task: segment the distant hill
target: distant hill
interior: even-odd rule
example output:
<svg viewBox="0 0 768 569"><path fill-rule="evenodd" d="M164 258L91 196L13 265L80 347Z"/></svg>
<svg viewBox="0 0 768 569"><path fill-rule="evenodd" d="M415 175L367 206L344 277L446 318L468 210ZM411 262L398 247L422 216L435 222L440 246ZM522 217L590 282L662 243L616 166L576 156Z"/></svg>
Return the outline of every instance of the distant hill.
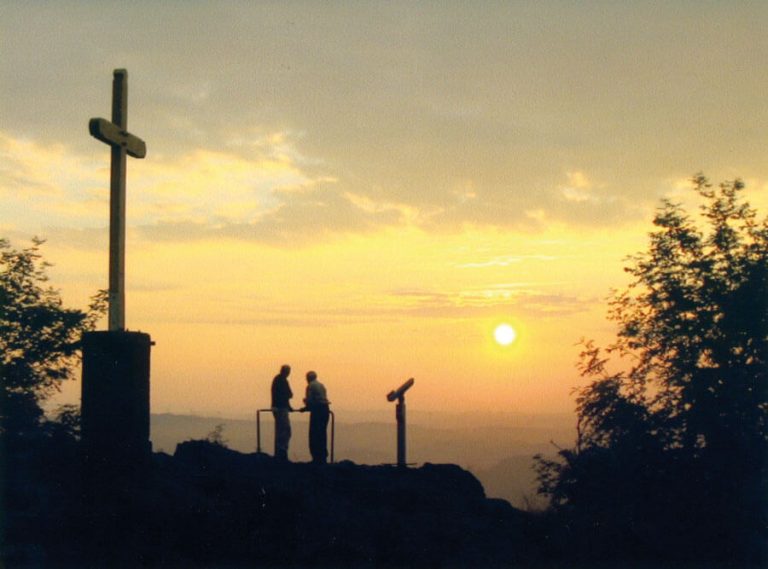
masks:
<svg viewBox="0 0 768 569"><path fill-rule="evenodd" d="M519 508L536 510L546 508L547 500L543 497L536 494L536 474L533 468L533 454L523 454L505 459L495 464L491 468L473 472L481 482L488 496L503 498Z"/></svg>
<svg viewBox="0 0 768 569"><path fill-rule="evenodd" d="M410 463L456 463L476 475L483 485L488 496L502 498L519 508L544 506L543 501L535 494L535 475L531 467L533 455L537 453L554 454L555 450L550 441L566 446L573 442L573 419L570 415L493 417L495 424L476 424L472 416L445 415L416 417L430 422L426 424L412 420L407 426L407 458ZM250 420L167 414L152 415L151 436L154 450L173 454L177 444L185 441L205 439L219 424L223 426L222 434L229 448L246 453L254 452L257 446L256 421ZM394 419L390 422L347 422L345 413L338 411L335 429L335 461L350 460L359 464L378 465L394 463L396 455L396 427ZM296 413L292 415L293 434L290 451L291 461L309 462L307 435L307 415ZM261 450L271 455L273 449L273 421L269 413L262 413ZM362 417L351 414L354 420Z"/></svg>

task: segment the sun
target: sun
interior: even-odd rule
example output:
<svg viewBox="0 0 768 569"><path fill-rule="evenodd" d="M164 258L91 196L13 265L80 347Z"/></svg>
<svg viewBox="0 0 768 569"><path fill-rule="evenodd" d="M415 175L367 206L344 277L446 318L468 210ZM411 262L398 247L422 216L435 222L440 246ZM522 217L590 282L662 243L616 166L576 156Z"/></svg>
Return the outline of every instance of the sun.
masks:
<svg viewBox="0 0 768 569"><path fill-rule="evenodd" d="M510 325L506 323L502 323L495 328L494 332L494 336L495 340L499 345L503 346L507 346L511 344L515 341L517 334L514 328Z"/></svg>

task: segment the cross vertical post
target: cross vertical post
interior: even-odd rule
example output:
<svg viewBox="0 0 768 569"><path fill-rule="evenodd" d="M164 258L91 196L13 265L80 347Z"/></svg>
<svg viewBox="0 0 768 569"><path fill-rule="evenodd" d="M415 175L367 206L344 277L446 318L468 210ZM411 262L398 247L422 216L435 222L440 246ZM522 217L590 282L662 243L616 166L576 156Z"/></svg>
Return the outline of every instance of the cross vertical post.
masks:
<svg viewBox="0 0 768 569"><path fill-rule="evenodd" d="M109 310L108 319L110 331L125 331L125 275L126 155L138 158L144 158L146 154L146 146L143 140L127 132L127 71L123 69L115 69L113 76L112 122L99 118L90 119L89 126L90 135L111 146L110 205L109 285Z"/></svg>
<svg viewBox="0 0 768 569"><path fill-rule="evenodd" d="M109 330L125 330L125 242L126 178L126 150L122 145L112 144L111 149L110 213L109 277L109 313L108 318ZM114 71L113 82L112 121L122 132L127 132L127 70L118 69Z"/></svg>

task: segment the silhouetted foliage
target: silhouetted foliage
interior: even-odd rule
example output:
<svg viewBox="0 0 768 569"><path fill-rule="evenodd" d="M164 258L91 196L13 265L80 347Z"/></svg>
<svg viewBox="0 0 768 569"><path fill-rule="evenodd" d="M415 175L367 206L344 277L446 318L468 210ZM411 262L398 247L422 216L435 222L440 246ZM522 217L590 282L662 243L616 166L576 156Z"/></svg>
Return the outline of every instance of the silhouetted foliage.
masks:
<svg viewBox="0 0 768 569"><path fill-rule="evenodd" d="M741 180L713 188L701 174L693 179L696 192L703 199L701 223L687 214L683 207L666 200L656 214L648 252L630 257L631 285L611 298L609 316L619 327L616 342L604 349L586 340L579 365L582 376L592 380L576 392L578 427L576 447L559 451L559 460L536 459L541 493L548 495L570 538L569 546L609 555L753 558L765 554L768 432L768 220L758 221L756 211L740 199Z"/></svg>
<svg viewBox="0 0 768 569"><path fill-rule="evenodd" d="M46 269L51 265L43 261L39 250L43 240L35 239L30 247L19 250L13 249L7 240L0 238L0 358L1 381L0 386L0 434L19 436L37 431L44 419L41 403L59 388L62 381L69 379L79 356L78 351L82 333L92 329L105 307L105 294L96 295L88 311L64 308L58 291L47 285Z"/></svg>
<svg viewBox="0 0 768 569"><path fill-rule="evenodd" d="M223 435L224 430L224 426L221 422L215 426L213 430L208 433L205 440L210 443L216 445L223 447L227 447L228 441Z"/></svg>
<svg viewBox="0 0 768 569"><path fill-rule="evenodd" d="M47 429L55 434L65 436L75 441L79 441L81 433L81 420L80 407L76 405L68 404L59 406L55 411L50 421L47 422Z"/></svg>
<svg viewBox="0 0 768 569"><path fill-rule="evenodd" d="M40 255L42 240L34 239L30 247L16 251L6 239L0 239L0 509L0 563L9 566L40 566L41 544L45 535L52 539L61 538L64 518L77 509L75 498L78 494L77 470L79 466L78 440L80 419L78 407L63 405L51 419L44 415L42 403L60 388L61 383L71 377L79 358L80 339L83 332L92 329L105 308L105 295L96 295L88 312L64 308L58 291L47 285L46 270L49 266Z"/></svg>

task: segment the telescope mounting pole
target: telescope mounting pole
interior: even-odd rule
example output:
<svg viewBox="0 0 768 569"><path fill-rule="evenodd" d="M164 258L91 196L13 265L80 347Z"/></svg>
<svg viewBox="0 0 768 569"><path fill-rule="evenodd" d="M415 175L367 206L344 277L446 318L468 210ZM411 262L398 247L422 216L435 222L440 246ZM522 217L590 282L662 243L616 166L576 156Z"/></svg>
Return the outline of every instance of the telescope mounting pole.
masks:
<svg viewBox="0 0 768 569"><path fill-rule="evenodd" d="M397 400L396 409L397 433L397 467L406 467L406 416L405 395L406 391L412 387L415 381L414 378L411 378L397 389L390 392L387 396L387 400L390 402Z"/></svg>
<svg viewBox="0 0 768 569"><path fill-rule="evenodd" d="M398 399L396 406L397 434L397 463L398 467L406 467L406 408L404 395L401 395Z"/></svg>

